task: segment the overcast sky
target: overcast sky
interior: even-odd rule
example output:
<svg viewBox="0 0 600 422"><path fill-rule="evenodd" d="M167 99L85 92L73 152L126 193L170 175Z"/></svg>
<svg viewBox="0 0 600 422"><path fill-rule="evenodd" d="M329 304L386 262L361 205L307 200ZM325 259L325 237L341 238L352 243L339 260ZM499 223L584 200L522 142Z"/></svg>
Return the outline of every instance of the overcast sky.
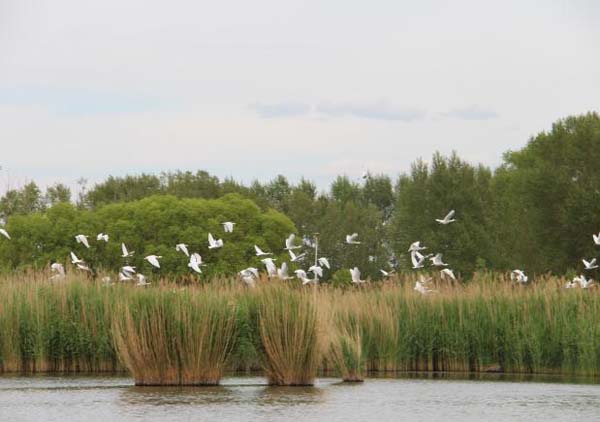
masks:
<svg viewBox="0 0 600 422"><path fill-rule="evenodd" d="M57 181L72 185L82 176L93 182L112 174L204 169L221 177L230 176L242 181L267 180L280 173L295 181L302 175L325 187L338 173L356 177L365 170L396 175L407 170L416 158L428 159L436 149L446 154L454 150L467 160L497 166L504 151L521 148L532 134L549 128L555 119L600 108L600 2L594 1L353 1L262 0L244 1L0 0L0 166L0 192L32 179L43 185Z"/></svg>

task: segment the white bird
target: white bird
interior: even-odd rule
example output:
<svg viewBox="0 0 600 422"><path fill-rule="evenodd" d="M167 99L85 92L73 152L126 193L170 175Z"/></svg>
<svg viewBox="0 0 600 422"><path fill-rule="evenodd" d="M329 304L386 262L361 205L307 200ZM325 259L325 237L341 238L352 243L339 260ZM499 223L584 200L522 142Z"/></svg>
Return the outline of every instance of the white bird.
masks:
<svg viewBox="0 0 600 422"><path fill-rule="evenodd" d="M258 269L253 267L249 267L239 272L239 274L244 282L244 283L250 287L255 287L256 282L255 280L259 277L258 270Z"/></svg>
<svg viewBox="0 0 600 422"><path fill-rule="evenodd" d="M452 280L456 280L456 278L452 270L448 268L445 268L440 271L440 274L443 279L448 278Z"/></svg>
<svg viewBox="0 0 600 422"><path fill-rule="evenodd" d="M426 247L422 247L420 244L420 241L416 241L411 244L408 250L408 252L416 252L422 250L427 249Z"/></svg>
<svg viewBox="0 0 600 422"><path fill-rule="evenodd" d="M322 266L327 267L325 268L331 269L330 264L327 258L325 257L322 257L318 258L318 263Z"/></svg>
<svg viewBox="0 0 600 422"><path fill-rule="evenodd" d="M312 283L314 280L309 279L306 272L303 270L299 269L294 271L296 277L302 281L302 285L304 285Z"/></svg>
<svg viewBox="0 0 600 422"><path fill-rule="evenodd" d="M594 258L590 261L586 261L585 259L582 259L583 265L584 263L585 270L590 270L598 268L598 266L596 263L596 258Z"/></svg>
<svg viewBox="0 0 600 422"><path fill-rule="evenodd" d="M361 274L359 269L357 268L359 267L354 267L354 268L349 270L349 271L351 275L351 279L352 283L357 284L361 284L365 282L365 280L361 280L360 277Z"/></svg>
<svg viewBox="0 0 600 422"><path fill-rule="evenodd" d="M71 251L70 253L71 257L71 260L72 264L76 265L79 264L83 264L84 262L83 260L78 258L75 254L75 253Z"/></svg>
<svg viewBox="0 0 600 422"><path fill-rule="evenodd" d="M122 243L121 246L122 251L122 255L120 255L124 258L130 257L134 255L134 251L129 251L124 243Z"/></svg>
<svg viewBox="0 0 600 422"><path fill-rule="evenodd" d="M362 242L358 241L357 242L358 234L359 233L355 233L347 235L346 236L346 243L349 244L359 244Z"/></svg>
<svg viewBox="0 0 600 422"><path fill-rule="evenodd" d="M159 259L163 256L149 255L143 258L153 266L157 268L161 268L160 267Z"/></svg>
<svg viewBox="0 0 600 422"><path fill-rule="evenodd" d="M511 272L511 279L513 282L517 282L523 284L524 284L528 282L528 278L522 270L516 269Z"/></svg>
<svg viewBox="0 0 600 422"><path fill-rule="evenodd" d="M208 234L209 249L214 249L223 247L223 243L224 244L222 239L215 240L211 233Z"/></svg>
<svg viewBox="0 0 600 422"><path fill-rule="evenodd" d="M145 276L141 274L137 274L138 281L136 284L136 286L146 286L150 284L152 283L146 281L146 277Z"/></svg>
<svg viewBox="0 0 600 422"><path fill-rule="evenodd" d="M5 237L10 240L11 238L9 234L4 228L0 228L0 234L4 236Z"/></svg>
<svg viewBox="0 0 600 422"><path fill-rule="evenodd" d="M83 244L86 248L90 248L90 246L88 240L88 236L81 234L79 234L75 236L75 240L79 243Z"/></svg>
<svg viewBox="0 0 600 422"><path fill-rule="evenodd" d="M592 279L588 280L586 278L584 275L580 275L579 277L575 277L573 280L573 282L578 282L581 288L584 289L590 288L594 282Z"/></svg>
<svg viewBox="0 0 600 422"><path fill-rule="evenodd" d="M296 262L302 259L306 256L306 253L303 253L299 255L296 255L292 250L288 250L288 252L290 256L291 262Z"/></svg>
<svg viewBox="0 0 600 422"><path fill-rule="evenodd" d="M389 271L389 272L385 270L381 269L379 270L382 275L386 278L391 276L394 272L395 271Z"/></svg>
<svg viewBox="0 0 600 422"><path fill-rule="evenodd" d="M413 269L416 269L423 268L426 257L419 252L417 251L412 251L411 254L411 260L413 265Z"/></svg>
<svg viewBox="0 0 600 422"><path fill-rule="evenodd" d="M576 277L572 280L567 282L565 286L566 289L575 288L579 287L578 286L578 281L577 283L578 277Z"/></svg>
<svg viewBox="0 0 600 422"><path fill-rule="evenodd" d="M437 266L446 266L449 264L447 264L442 261L442 256L444 255L441 253L439 253L434 256L429 258L432 263L432 265Z"/></svg>
<svg viewBox="0 0 600 422"><path fill-rule="evenodd" d="M377 260L376 256L370 255L368 257L368 261L371 262L375 262Z"/></svg>
<svg viewBox="0 0 600 422"><path fill-rule="evenodd" d="M256 252L256 256L263 256L272 255L272 253L268 253L263 251L256 245L254 245L255 250Z"/></svg>
<svg viewBox="0 0 600 422"><path fill-rule="evenodd" d="M315 243L310 237L306 236L305 235L302 239L302 242L304 246L312 248L315 248Z"/></svg>
<svg viewBox="0 0 600 422"><path fill-rule="evenodd" d="M298 245L296 245L294 243L296 237L295 234L291 233L286 239L285 242L285 246L284 250L289 250L298 249L302 247Z"/></svg>
<svg viewBox="0 0 600 422"><path fill-rule="evenodd" d="M53 262L50 267L52 271L52 272L56 274L50 278L52 279L61 279L65 277L65 272L64 267L61 263Z"/></svg>
<svg viewBox="0 0 600 422"><path fill-rule="evenodd" d="M118 276L119 280L119 281L123 282L132 280L132 275L124 274L123 272L119 272Z"/></svg>
<svg viewBox="0 0 600 422"><path fill-rule="evenodd" d="M267 275L269 278L277 276L277 268L273 261L271 260L263 260L264 263L266 268L267 274Z"/></svg>
<svg viewBox="0 0 600 422"><path fill-rule="evenodd" d="M103 284L109 286L109 285L113 285L115 283L112 283L111 277L107 276L106 276L101 279L101 280Z"/></svg>
<svg viewBox="0 0 600 422"><path fill-rule="evenodd" d="M82 263L77 263L76 266L79 270L90 272L92 272L90 268L86 265Z"/></svg>
<svg viewBox="0 0 600 422"><path fill-rule="evenodd" d="M202 273L201 268L199 268L205 264L202 264L202 260L201 256L197 253L193 253L190 257L190 259L188 265L189 268L198 273Z"/></svg>
<svg viewBox="0 0 600 422"><path fill-rule="evenodd" d="M176 251L178 252L182 252L188 257L190 256L189 252L187 248L188 245L184 244L185 243L180 243L175 246Z"/></svg>
<svg viewBox="0 0 600 422"><path fill-rule="evenodd" d="M109 240L109 236L108 234L100 233L96 236L97 241L101 241L108 242Z"/></svg>
<svg viewBox="0 0 600 422"><path fill-rule="evenodd" d="M131 277L132 276L136 273L136 267L126 265L121 268L121 272L126 275Z"/></svg>
<svg viewBox="0 0 600 422"><path fill-rule="evenodd" d="M414 290L424 295L434 292L433 290L426 286L426 284L432 279L425 279L422 277L420 277L420 280L416 281L415 285Z"/></svg>
<svg viewBox="0 0 600 422"><path fill-rule="evenodd" d="M228 233L232 233L234 229L234 226L236 223L228 221L229 222L225 222L221 223L223 225L224 231L224 232Z"/></svg>
<svg viewBox="0 0 600 422"><path fill-rule="evenodd" d="M455 210L451 210L443 219L436 219L437 222L443 225L447 225L457 220L454 219L453 218L455 214Z"/></svg>
<svg viewBox="0 0 600 422"><path fill-rule="evenodd" d="M308 269L308 272L312 272L316 277L322 278L323 276L323 270L320 266L314 265Z"/></svg>
<svg viewBox="0 0 600 422"><path fill-rule="evenodd" d="M591 236L593 236L593 240L596 245L600 245L600 232L598 235L594 234Z"/></svg>
<svg viewBox="0 0 600 422"><path fill-rule="evenodd" d="M286 262L283 262L280 268L278 269L277 270L277 275L279 279L284 280L288 280L293 278L288 275L288 266Z"/></svg>

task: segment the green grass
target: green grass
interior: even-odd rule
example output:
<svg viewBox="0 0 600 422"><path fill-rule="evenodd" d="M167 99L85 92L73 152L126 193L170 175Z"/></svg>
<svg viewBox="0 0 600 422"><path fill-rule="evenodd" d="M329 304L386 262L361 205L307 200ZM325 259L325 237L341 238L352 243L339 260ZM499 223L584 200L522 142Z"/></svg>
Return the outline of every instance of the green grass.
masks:
<svg viewBox="0 0 600 422"><path fill-rule="evenodd" d="M294 282L286 283L262 280L255 289L247 289L234 280L218 280L202 285L179 286L163 280L143 289L128 285L103 286L88 280L70 279L60 282L49 282L37 274L0 279L0 372L83 372L130 371L137 384L216 384L227 370L262 369L271 383L281 385L312 384L319 369L333 366L344 380L359 380L373 371L473 371L501 370L505 372L600 375L600 293L594 290L563 289L564 280L557 278L536 279L529 287L514 286L501 275L480 274L467 286L438 284L436 294L422 296L412 290L413 280L407 277L354 289L334 289L326 286L303 288Z"/></svg>

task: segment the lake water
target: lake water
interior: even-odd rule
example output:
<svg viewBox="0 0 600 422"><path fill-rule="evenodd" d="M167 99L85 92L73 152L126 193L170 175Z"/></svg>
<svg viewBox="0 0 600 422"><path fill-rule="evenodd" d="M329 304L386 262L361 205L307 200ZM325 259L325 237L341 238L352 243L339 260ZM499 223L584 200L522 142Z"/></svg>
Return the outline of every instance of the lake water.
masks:
<svg viewBox="0 0 600 422"><path fill-rule="evenodd" d="M268 387L263 377L227 377L220 387L169 388L135 387L131 378L112 376L106 377L2 376L0 380L0 421L100 421L104 422L127 421L285 421L433 421L437 420L466 422L471 421L591 421L600 419L600 384L565 383L559 378L533 378L516 381L510 378L486 377L482 379L433 379L429 377L387 378L370 378L361 384L343 384L332 378L320 378L314 387Z"/></svg>

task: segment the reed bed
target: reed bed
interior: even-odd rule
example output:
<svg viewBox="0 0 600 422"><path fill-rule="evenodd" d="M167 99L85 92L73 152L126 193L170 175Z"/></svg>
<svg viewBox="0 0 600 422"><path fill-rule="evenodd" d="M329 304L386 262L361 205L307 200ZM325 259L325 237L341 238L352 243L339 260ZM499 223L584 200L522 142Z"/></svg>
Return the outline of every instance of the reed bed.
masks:
<svg viewBox="0 0 600 422"><path fill-rule="evenodd" d="M600 376L600 296L596 289L564 289L564 278L540 277L527 286L514 285L502 274L479 274L467 285L434 280L436 293L424 296L413 291L414 278L401 276L385 283L371 283L357 288L301 287L297 283L263 280L252 290L233 280L216 280L203 284L177 285L166 280L156 281L146 289L123 284L106 286L82 278L50 283L45 276L30 274L0 278L0 372L81 372L130 371L138 384L216 384L227 370L261 368L271 383L281 385L312 384L319 369L334 367L346 381L361 380L371 372L426 371L553 373Z"/></svg>

